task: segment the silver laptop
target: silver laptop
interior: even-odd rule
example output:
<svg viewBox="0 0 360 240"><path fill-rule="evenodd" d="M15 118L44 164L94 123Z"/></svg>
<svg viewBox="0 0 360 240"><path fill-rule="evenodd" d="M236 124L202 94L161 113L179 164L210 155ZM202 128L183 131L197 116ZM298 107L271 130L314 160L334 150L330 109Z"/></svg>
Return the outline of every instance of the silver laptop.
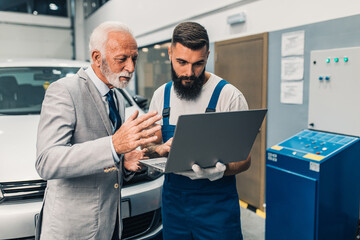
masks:
<svg viewBox="0 0 360 240"><path fill-rule="evenodd" d="M245 160L248 156L268 109L260 109L258 110L253 110L229 112L219 112L185 115L179 116L171 148L167 158L156 158L144 160L140 160L141 163L156 170L167 173L191 170L192 165L196 162L201 168L214 167L217 162L227 163Z"/></svg>

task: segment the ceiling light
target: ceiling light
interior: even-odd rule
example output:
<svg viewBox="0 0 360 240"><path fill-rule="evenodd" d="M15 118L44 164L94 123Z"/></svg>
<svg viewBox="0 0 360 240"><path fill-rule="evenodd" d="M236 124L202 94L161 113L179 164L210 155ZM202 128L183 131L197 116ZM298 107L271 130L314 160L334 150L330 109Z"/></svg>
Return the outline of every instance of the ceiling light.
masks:
<svg viewBox="0 0 360 240"><path fill-rule="evenodd" d="M59 9L59 7L54 3L50 3L49 6L50 10L54 10L55 11Z"/></svg>

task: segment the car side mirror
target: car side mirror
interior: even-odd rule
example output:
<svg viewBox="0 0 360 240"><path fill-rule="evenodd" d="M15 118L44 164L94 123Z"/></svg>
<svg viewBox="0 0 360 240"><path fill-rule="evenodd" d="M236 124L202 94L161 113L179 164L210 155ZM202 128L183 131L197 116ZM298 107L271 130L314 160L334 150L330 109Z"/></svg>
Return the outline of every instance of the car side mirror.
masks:
<svg viewBox="0 0 360 240"><path fill-rule="evenodd" d="M137 95L133 96L133 99L141 109L145 110L143 111L147 110L148 101L145 97Z"/></svg>

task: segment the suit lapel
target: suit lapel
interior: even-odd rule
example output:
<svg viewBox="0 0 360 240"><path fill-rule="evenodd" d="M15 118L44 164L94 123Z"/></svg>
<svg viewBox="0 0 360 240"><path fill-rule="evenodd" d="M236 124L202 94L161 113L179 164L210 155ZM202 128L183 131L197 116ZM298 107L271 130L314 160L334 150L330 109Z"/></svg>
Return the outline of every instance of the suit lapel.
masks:
<svg viewBox="0 0 360 240"><path fill-rule="evenodd" d="M87 75L83 69L80 69L77 74L82 78L85 80L85 84L87 88L88 92L88 93L92 99L97 110L105 126L109 136L113 134L113 132L110 120L106 110L104 102L102 101L102 97L94 84Z"/></svg>

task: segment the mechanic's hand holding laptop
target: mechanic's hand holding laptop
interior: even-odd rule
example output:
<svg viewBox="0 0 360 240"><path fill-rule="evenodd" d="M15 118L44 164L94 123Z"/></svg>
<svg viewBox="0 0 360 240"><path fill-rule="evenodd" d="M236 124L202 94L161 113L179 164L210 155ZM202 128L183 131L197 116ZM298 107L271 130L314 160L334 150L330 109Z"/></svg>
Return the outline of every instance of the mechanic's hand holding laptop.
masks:
<svg viewBox="0 0 360 240"><path fill-rule="evenodd" d="M174 137L162 144L153 147L151 152L155 151L160 157L142 160L138 161L145 165L153 168L158 171L166 173L173 173L185 176L191 179L207 179L214 181L223 177L227 168L225 164L229 164L235 162L243 161L249 158L250 151L254 142L267 111L266 109L257 109L255 110L224 112L219 112L198 114L184 115L179 116L175 130Z"/></svg>
<svg viewBox="0 0 360 240"><path fill-rule="evenodd" d="M192 165L192 170L187 171L175 172L173 173L180 175L182 175L188 177L193 180L200 179L209 179L210 181L214 181L219 179L222 178L226 169L226 165L222 164L221 162L217 162L215 166L215 167L206 168L206 169L202 168L197 164L196 163ZM166 142L158 146L157 145L156 152L161 156L167 156L170 150L173 138L171 138Z"/></svg>
<svg viewBox="0 0 360 240"><path fill-rule="evenodd" d="M206 168L202 168L198 165L193 163L192 170L193 171L175 172L175 174L186 176L193 180L198 179L209 179L210 181L214 181L219 179L222 178L226 169L226 165L222 164L221 162L217 162L215 166L215 167Z"/></svg>

